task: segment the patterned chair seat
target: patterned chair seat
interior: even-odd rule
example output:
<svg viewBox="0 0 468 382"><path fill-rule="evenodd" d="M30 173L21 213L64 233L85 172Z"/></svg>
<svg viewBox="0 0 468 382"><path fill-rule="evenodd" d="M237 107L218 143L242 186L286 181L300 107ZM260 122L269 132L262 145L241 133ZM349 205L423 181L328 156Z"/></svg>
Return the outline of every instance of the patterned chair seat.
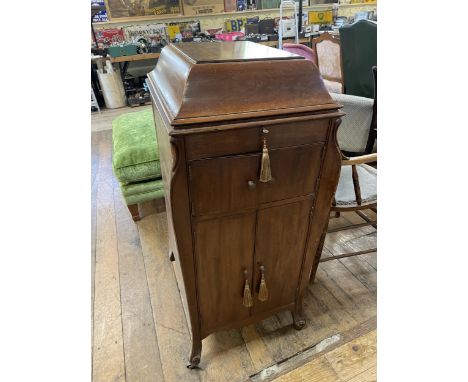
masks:
<svg viewBox="0 0 468 382"><path fill-rule="evenodd" d="M365 164L361 164L356 166L358 175L362 201L361 206L377 203L377 169ZM336 206L357 207L356 197L352 177L352 170L351 166L342 166L339 182L335 196L336 202Z"/></svg>

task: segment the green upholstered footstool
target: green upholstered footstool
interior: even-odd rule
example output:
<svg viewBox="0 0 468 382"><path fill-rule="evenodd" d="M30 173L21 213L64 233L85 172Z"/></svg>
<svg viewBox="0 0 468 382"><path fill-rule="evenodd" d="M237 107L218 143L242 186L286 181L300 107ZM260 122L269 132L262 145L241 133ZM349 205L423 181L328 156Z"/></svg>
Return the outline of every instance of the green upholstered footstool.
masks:
<svg viewBox="0 0 468 382"><path fill-rule="evenodd" d="M113 167L114 173L120 184L122 194L134 221L140 220L138 203L164 197L164 193L159 159L158 146L155 130L152 109L147 109L142 111L123 114L112 121L113 130L112 134L113 146Z"/></svg>

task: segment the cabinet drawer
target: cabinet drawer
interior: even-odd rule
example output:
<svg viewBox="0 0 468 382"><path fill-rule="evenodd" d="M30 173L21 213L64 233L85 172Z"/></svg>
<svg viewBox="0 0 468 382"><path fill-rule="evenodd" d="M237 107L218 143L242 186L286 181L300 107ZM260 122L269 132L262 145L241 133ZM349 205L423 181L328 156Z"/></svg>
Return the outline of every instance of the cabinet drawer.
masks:
<svg viewBox="0 0 468 382"><path fill-rule="evenodd" d="M187 159L190 160L228 155L248 153L259 151L262 149L264 135L267 139L269 148L273 149L277 148L294 146L319 142L323 142L326 140L329 120L308 120L306 121L299 121L266 126L259 126L241 129L236 129L200 134L188 135L185 139L186 151ZM265 135L261 132L264 128L269 132Z"/></svg>
<svg viewBox="0 0 468 382"><path fill-rule="evenodd" d="M189 164L190 182L190 190L192 206L192 215L214 214L252 208L261 204L315 193L315 187L320 170L321 156L325 146L319 143L288 148L277 149L269 151L273 181L266 183L258 182L261 164L261 153L246 155L232 156L194 161Z"/></svg>

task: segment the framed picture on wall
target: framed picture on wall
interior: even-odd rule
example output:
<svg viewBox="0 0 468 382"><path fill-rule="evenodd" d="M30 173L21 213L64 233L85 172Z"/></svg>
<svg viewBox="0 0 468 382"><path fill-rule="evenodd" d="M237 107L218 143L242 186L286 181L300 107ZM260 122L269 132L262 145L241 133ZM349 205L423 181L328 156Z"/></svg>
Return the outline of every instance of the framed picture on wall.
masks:
<svg viewBox="0 0 468 382"><path fill-rule="evenodd" d="M122 19L126 19L134 17L138 17L139 18L147 16L164 15L177 15L182 14L182 9L179 0L105 0L107 9L108 16L110 20Z"/></svg>

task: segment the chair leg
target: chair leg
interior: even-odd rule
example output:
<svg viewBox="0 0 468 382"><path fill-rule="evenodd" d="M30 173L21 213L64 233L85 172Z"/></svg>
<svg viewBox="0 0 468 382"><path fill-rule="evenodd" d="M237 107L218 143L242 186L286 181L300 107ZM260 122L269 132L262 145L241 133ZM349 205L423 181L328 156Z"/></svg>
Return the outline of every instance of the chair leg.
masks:
<svg viewBox="0 0 468 382"><path fill-rule="evenodd" d="M340 215L340 211L335 211L335 218L339 218L341 214Z"/></svg>
<svg viewBox="0 0 468 382"><path fill-rule="evenodd" d="M128 205L128 208L131 214L132 218L135 222L140 220L141 218L139 214L138 204L131 204L133 205Z"/></svg>
<svg viewBox="0 0 468 382"><path fill-rule="evenodd" d="M328 228L328 221L322 233L320 240L314 260L312 268L311 275L309 281L314 282L315 280L316 273L320 262L325 240Z"/></svg>

